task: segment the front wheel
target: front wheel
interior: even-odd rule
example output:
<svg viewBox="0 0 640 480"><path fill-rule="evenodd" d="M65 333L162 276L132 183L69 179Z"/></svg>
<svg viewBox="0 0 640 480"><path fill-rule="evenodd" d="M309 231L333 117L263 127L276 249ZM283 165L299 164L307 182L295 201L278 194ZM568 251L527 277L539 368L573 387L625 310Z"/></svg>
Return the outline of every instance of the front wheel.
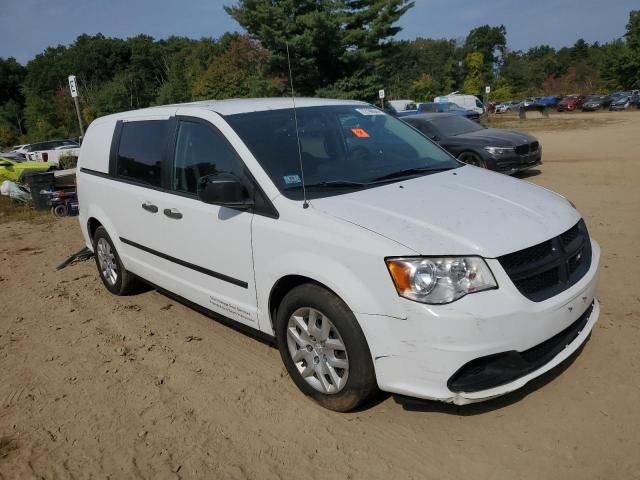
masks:
<svg viewBox="0 0 640 480"><path fill-rule="evenodd" d="M487 162L478 155L472 152L462 152L458 157L459 160L470 165L482 168L487 168Z"/></svg>
<svg viewBox="0 0 640 480"><path fill-rule="evenodd" d="M377 390L375 375L371 355L364 335L355 317L343 301L330 291L313 284L304 284L292 290L286 295L278 309L276 321L276 335L278 347L284 364L297 387L308 396L324 407L335 411L344 412L352 410L370 399Z"/></svg>

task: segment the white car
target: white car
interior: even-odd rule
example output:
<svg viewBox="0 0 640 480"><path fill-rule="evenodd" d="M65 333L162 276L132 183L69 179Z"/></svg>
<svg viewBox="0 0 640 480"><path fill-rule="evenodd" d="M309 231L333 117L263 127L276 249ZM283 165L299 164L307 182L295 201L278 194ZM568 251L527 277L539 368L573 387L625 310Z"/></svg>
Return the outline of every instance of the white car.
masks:
<svg viewBox="0 0 640 480"><path fill-rule="evenodd" d="M415 110L416 106L416 102L412 100L405 99L403 100L390 100L386 103L398 112L406 111L411 110Z"/></svg>
<svg viewBox="0 0 640 480"><path fill-rule="evenodd" d="M151 108L99 118L90 125L81 149L77 181L82 232L87 246L94 251L99 274L107 290L117 295L129 293L139 278L216 317L274 337L287 370L300 390L328 408L340 411L352 410L380 390L459 404L484 400L513 391L564 361L585 342L600 314L595 292L600 254L576 208L564 197L532 184L461 163L407 124L363 102L297 98L295 112L290 99L248 99L204 102Z"/></svg>
<svg viewBox="0 0 640 480"><path fill-rule="evenodd" d="M77 142L70 140L58 140L56 141L51 141L38 143L27 146L26 157L30 161L40 161L47 162L53 165L59 165L61 157L66 155L78 157L80 146Z"/></svg>

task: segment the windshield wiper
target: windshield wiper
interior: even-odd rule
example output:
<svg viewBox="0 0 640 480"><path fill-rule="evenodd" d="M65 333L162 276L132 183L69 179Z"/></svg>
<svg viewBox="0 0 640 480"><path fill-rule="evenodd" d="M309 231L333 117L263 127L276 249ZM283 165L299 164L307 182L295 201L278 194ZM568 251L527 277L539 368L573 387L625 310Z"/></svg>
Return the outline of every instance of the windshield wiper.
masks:
<svg viewBox="0 0 640 480"><path fill-rule="evenodd" d="M416 175L427 172L430 173L435 173L450 170L457 167L416 167L414 168L404 169L371 179L371 182L378 182L387 180L391 180Z"/></svg>
<svg viewBox="0 0 640 480"><path fill-rule="evenodd" d="M369 185L369 183L352 181L344 180L335 180L331 181L327 181L309 184L305 184L305 188L362 188ZM302 189L302 183L297 185L284 187L283 190L287 190Z"/></svg>

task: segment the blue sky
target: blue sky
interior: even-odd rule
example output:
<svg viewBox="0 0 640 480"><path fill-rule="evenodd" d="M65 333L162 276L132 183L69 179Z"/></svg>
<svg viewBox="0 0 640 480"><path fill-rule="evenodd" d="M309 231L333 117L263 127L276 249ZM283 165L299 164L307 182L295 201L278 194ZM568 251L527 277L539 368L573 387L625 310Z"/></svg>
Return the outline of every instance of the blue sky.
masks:
<svg viewBox="0 0 640 480"><path fill-rule="evenodd" d="M100 32L108 36L126 37L144 33L159 38L175 35L194 37L217 37L227 31L239 31L240 27L223 11L223 5L233 3L233 0L0 0L0 57L14 56L24 64L48 46L71 43L81 33L94 34ZM411 39L419 36L435 38L462 38L474 27L485 24L495 25L504 24L507 28L509 48L517 50L540 44L549 44L555 47L571 46L580 36L590 43L596 41L604 42L623 36L630 9L640 9L640 0L481 0L416 0L416 6L405 15L398 24L404 28L398 38Z"/></svg>

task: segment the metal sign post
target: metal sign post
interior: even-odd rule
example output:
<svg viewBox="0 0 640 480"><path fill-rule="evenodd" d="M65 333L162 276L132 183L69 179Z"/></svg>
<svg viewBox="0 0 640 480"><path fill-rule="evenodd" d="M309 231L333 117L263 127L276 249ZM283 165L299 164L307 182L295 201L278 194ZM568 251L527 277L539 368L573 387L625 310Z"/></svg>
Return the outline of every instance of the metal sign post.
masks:
<svg viewBox="0 0 640 480"><path fill-rule="evenodd" d="M385 91L384 89L380 89L379 92L379 98L381 103L381 107L384 111L384 105Z"/></svg>
<svg viewBox="0 0 640 480"><path fill-rule="evenodd" d="M484 103L485 107L484 108L488 118L489 118L489 110L488 105L489 95L491 91L491 87L490 86L486 86L485 89L485 94Z"/></svg>
<svg viewBox="0 0 640 480"><path fill-rule="evenodd" d="M84 131L80 109L78 97L78 90L76 81L76 77L74 75L70 75L68 78L70 91L71 95L74 100L77 115L79 124L81 138L85 137L84 136Z"/></svg>

